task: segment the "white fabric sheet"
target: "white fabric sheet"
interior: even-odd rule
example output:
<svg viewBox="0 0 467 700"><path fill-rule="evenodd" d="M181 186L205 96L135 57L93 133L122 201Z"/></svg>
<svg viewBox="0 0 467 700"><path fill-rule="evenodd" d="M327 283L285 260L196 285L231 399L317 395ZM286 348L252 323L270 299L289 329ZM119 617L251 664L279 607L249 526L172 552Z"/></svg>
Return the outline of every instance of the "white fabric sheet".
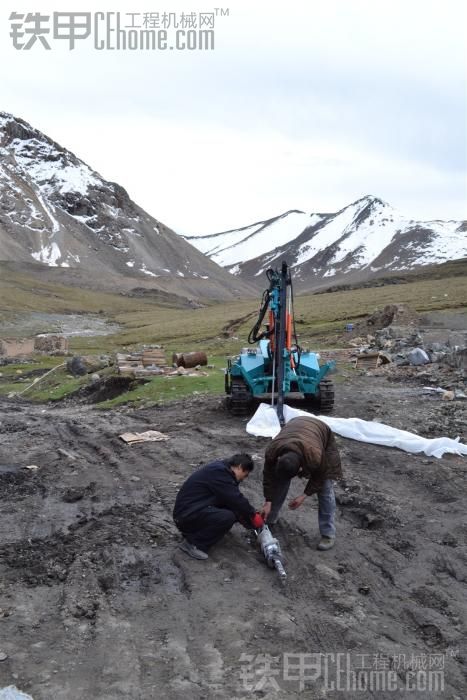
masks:
<svg viewBox="0 0 467 700"><path fill-rule="evenodd" d="M8 686L0 689L0 700L34 700L30 695L25 694L20 691L14 686Z"/></svg>
<svg viewBox="0 0 467 700"><path fill-rule="evenodd" d="M445 453L449 453L467 456L467 445L459 442L459 438L455 439L442 437L433 439L425 438L412 433L394 428L386 424L354 418L336 418L323 415L315 416L325 423L337 434L341 436L363 442L398 448L407 452L414 453L424 452L427 456L440 458ZM280 430L280 424L276 413L276 409L262 402L246 427L247 432L255 436L274 437ZM297 416L309 416L313 414L284 405L284 417L286 422Z"/></svg>

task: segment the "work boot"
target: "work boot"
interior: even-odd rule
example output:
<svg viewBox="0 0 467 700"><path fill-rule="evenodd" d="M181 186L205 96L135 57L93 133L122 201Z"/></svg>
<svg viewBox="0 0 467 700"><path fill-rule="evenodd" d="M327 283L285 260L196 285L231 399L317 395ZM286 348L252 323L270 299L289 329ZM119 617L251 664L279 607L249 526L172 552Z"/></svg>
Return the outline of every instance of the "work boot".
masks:
<svg viewBox="0 0 467 700"><path fill-rule="evenodd" d="M321 551L326 551L334 547L335 542L335 538L334 537L322 536L320 541L317 546L317 549Z"/></svg>
<svg viewBox="0 0 467 700"><path fill-rule="evenodd" d="M199 549L194 545L190 543L185 539L180 543L179 548L193 558L200 560L205 560L209 558L207 553Z"/></svg>

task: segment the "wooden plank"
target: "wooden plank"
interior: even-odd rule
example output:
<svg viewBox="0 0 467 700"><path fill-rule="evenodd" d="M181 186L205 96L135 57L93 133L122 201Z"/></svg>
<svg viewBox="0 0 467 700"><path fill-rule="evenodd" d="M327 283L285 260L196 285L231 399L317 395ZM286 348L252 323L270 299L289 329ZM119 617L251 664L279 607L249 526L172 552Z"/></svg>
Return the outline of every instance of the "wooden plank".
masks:
<svg viewBox="0 0 467 700"><path fill-rule="evenodd" d="M142 363L144 367L151 365L166 366L167 364L165 353L164 351L158 349L156 350L147 350L143 351L142 358Z"/></svg>
<svg viewBox="0 0 467 700"><path fill-rule="evenodd" d="M366 353L368 354L357 355L355 362L356 369L358 366L376 368L378 365L379 353Z"/></svg>

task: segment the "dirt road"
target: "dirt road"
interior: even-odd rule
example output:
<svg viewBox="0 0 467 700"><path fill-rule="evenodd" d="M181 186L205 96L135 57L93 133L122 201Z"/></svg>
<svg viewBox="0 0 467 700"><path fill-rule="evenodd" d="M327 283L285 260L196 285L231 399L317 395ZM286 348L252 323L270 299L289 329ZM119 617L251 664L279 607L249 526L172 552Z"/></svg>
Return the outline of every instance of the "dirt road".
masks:
<svg viewBox="0 0 467 700"><path fill-rule="evenodd" d="M439 460L337 438L344 462L345 481L337 486L338 538L335 549L321 554L314 549L318 538L316 500L309 499L299 511L285 511L277 533L287 558L288 581L285 588L264 564L247 532L238 524L205 562L193 561L177 548L179 537L170 515L178 486L195 467L212 458L245 449L257 457L257 471L245 482L244 491L254 504L261 506L261 459L267 440L246 435L244 420L226 414L219 398L196 398L161 408L102 412L85 405L35 406L3 400L0 404L0 477L1 499L0 563L0 652L8 657L0 663L0 687L14 685L37 700L106 700L278 698L437 698L462 700L467 697L466 661L467 587L466 459L452 456ZM419 386L389 382L383 377L361 376L338 385L335 415L379 420L423 434L457 436L467 424L467 407L460 402L444 403L437 397L422 397ZM167 442L126 446L117 435L154 428L170 436ZM291 495L299 494L301 483L296 483Z"/></svg>

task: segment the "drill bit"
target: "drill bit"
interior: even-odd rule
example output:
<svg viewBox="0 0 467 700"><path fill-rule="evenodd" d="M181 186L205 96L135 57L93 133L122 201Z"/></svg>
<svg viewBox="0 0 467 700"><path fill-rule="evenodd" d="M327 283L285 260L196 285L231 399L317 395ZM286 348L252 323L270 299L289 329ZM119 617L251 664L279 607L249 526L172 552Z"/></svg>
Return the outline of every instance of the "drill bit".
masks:
<svg viewBox="0 0 467 700"><path fill-rule="evenodd" d="M283 565L283 557L279 542L272 534L268 526L264 525L261 529L256 532L258 543L268 566L276 569L282 582L285 583L287 575Z"/></svg>

